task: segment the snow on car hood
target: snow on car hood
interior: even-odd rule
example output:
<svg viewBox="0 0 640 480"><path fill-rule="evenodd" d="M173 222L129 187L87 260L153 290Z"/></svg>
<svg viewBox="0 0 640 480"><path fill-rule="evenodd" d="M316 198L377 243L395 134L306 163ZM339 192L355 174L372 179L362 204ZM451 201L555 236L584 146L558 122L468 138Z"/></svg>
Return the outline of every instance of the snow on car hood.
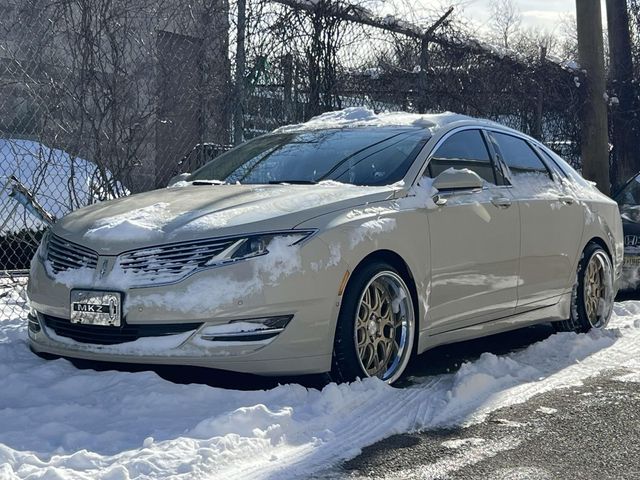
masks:
<svg viewBox="0 0 640 480"><path fill-rule="evenodd" d="M152 191L94 205L76 211L62 219L55 225L53 231L71 241L85 245L105 254L115 254L126 250L148 246L170 241L179 241L219 236L288 229L319 215L392 197L394 190L390 187L360 187L332 182L315 185L193 185Z"/></svg>

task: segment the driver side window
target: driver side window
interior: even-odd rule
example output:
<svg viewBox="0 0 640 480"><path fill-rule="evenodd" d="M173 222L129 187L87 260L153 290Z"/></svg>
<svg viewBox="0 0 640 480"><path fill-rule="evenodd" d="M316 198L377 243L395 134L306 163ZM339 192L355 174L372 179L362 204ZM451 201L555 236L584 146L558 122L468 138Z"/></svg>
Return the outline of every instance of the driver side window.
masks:
<svg viewBox="0 0 640 480"><path fill-rule="evenodd" d="M464 130L454 134L445 140L436 151L429 162L428 167L429 177L434 178L444 171L450 168L461 169L468 169L476 173L484 180L492 184L496 184L496 178L492 162L484 138L479 130Z"/></svg>

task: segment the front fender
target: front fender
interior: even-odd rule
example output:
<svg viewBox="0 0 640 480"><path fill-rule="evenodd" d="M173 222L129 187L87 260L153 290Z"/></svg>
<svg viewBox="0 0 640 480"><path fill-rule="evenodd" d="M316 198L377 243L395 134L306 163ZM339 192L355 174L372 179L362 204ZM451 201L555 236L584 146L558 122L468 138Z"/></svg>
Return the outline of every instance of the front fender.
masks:
<svg viewBox="0 0 640 480"><path fill-rule="evenodd" d="M340 250L340 260L347 266L350 274L368 257L376 252L389 251L401 257L412 276L418 295L418 316L421 333L426 329L430 289L430 259L429 226L426 211L420 209L400 210L396 202L382 202L316 218L311 221L300 224L297 228L318 228L320 232L319 236L326 244L329 252ZM325 262L331 262L330 257Z"/></svg>

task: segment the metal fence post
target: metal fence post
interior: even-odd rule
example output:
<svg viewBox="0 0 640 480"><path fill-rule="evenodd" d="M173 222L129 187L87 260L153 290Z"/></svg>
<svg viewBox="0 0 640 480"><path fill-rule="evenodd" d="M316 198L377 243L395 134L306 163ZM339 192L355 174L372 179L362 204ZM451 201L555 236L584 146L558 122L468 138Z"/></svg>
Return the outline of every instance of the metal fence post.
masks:
<svg viewBox="0 0 640 480"><path fill-rule="evenodd" d="M531 132L532 136L540 140L542 139L543 131L542 133L544 98L544 91L543 86L539 80L536 80L537 86L536 103L534 113L534 118ZM540 66L544 65L547 53L547 49L545 46L541 46L540 51Z"/></svg>
<svg viewBox="0 0 640 480"><path fill-rule="evenodd" d="M244 139L244 115L246 100L246 90L245 86L246 66L245 37L246 33L246 0L238 0L237 5L238 10L237 23L236 55L235 78L236 102L234 112L234 122L233 141L234 145L240 144Z"/></svg>
<svg viewBox="0 0 640 480"><path fill-rule="evenodd" d="M428 50L429 48L429 41L428 34L425 33L421 40L419 64L420 68L418 74L419 79L418 84L419 88L418 97L418 113L426 113L428 106L428 76L429 54Z"/></svg>
<svg viewBox="0 0 640 480"><path fill-rule="evenodd" d="M290 53L283 56L281 66L283 74L283 119L286 124L292 121L293 113L293 101L292 97L293 91L293 57Z"/></svg>

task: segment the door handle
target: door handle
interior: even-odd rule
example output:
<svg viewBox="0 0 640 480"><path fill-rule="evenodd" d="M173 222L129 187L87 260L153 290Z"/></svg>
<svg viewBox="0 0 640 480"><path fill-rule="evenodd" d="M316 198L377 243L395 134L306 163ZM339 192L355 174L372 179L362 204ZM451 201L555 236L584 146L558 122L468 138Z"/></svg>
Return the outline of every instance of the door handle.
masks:
<svg viewBox="0 0 640 480"><path fill-rule="evenodd" d="M512 204L512 200L506 197L493 197L491 201L496 207L503 208L507 208L511 206Z"/></svg>
<svg viewBox="0 0 640 480"><path fill-rule="evenodd" d="M574 199L573 197L567 195L563 195L558 197L558 200L563 203L569 205L573 204L575 200Z"/></svg>

